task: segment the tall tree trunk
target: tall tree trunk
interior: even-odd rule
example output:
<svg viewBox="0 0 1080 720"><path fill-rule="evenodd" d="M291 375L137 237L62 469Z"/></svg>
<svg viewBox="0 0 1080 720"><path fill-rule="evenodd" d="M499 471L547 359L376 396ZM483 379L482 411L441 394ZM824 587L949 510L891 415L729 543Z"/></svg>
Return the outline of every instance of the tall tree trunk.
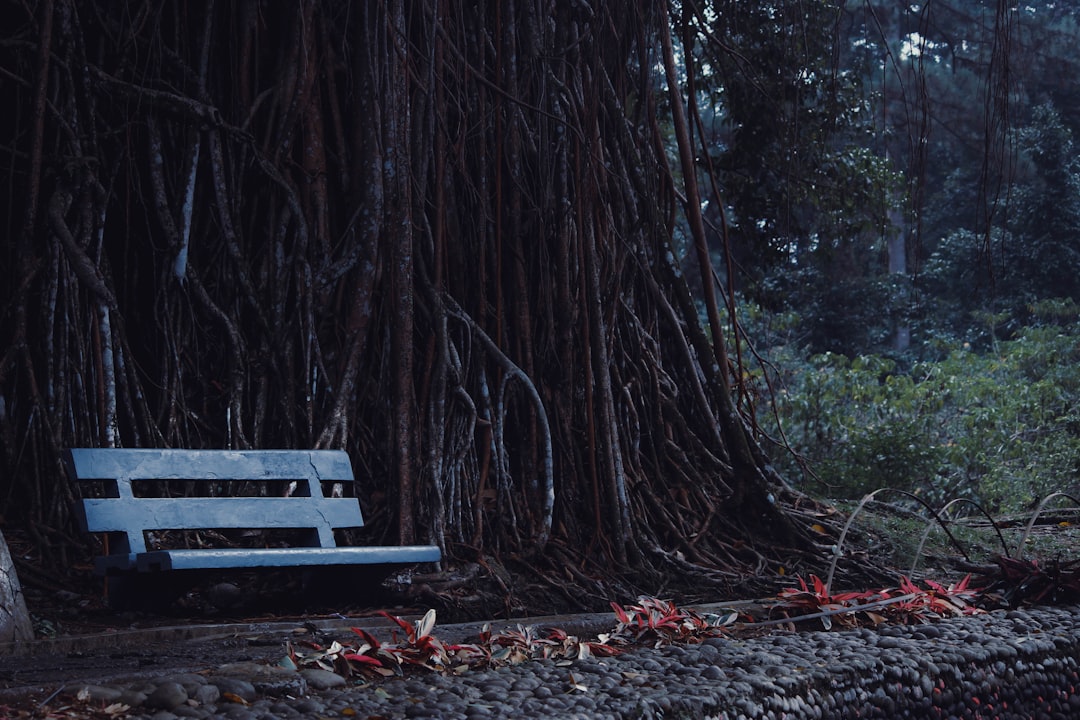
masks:
<svg viewBox="0 0 1080 720"><path fill-rule="evenodd" d="M894 209L889 214L889 224L887 242L888 268L889 273L902 282L907 279L907 260L906 225L901 212ZM900 320L894 330L893 345L894 350L901 353L906 351L910 345L910 329L905 322Z"/></svg>
<svg viewBox="0 0 1080 720"><path fill-rule="evenodd" d="M571 577L585 599L607 587L627 594L680 582L706 589L769 581L768 566L814 561L776 500L788 496L758 449L731 394L732 361L726 355L671 31L664 6L645 0L570 3L530 0L462 7L449 3L307 1L288 11L262 0L240 4L197 2L184 14L150 1L86 7L69 1L3 9L0 27L20 29L19 41L0 44L0 63L23 82L0 84L0 102L14 110L18 132L1 168L12 183L1 212L24 233L0 250L2 266L22 273L0 289L14 319L0 326L6 349L0 369L0 429L6 477L19 479L0 499L0 513L39 519L63 548L75 499L55 460L61 447L87 444L346 448L356 464L356 488L374 536L404 542L437 541L450 563L477 560ZM672 250L678 194L661 129L671 120L676 131L688 217L704 285L706 326ZM674 116L662 119L656 111L653 47L662 47Z"/></svg>
<svg viewBox="0 0 1080 720"><path fill-rule="evenodd" d="M2 533L0 533L0 643L25 642L33 640L34 636L32 621L28 612L22 590L9 549Z"/></svg>

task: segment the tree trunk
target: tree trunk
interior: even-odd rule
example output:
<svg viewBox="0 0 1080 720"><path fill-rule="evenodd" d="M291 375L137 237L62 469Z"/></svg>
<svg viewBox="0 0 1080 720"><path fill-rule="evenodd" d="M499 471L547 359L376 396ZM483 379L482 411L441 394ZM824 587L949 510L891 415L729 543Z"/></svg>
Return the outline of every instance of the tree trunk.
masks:
<svg viewBox="0 0 1080 720"><path fill-rule="evenodd" d="M902 281L907 278L907 262L906 227L901 212L894 210L889 213L889 222L887 246L889 273ZM893 346L896 351L901 353L906 351L910 345L910 329L904 321L899 321L894 331Z"/></svg>
<svg viewBox="0 0 1080 720"><path fill-rule="evenodd" d="M33 628L10 552L2 533L0 533L0 643L25 642L33 640Z"/></svg>
<svg viewBox="0 0 1080 720"><path fill-rule="evenodd" d="M8 5L0 19L7 35L0 57L23 81L0 84L0 102L12 109L14 145L31 152L4 154L3 218L25 235L0 249L0 265L23 274L0 291L14 321L0 325L6 350L0 370L0 431L5 475L19 481L0 497L0 511L55 530L56 560L62 555L75 499L55 460L60 448L87 444L346 448L353 459L370 538L442 544L448 561L520 562L519 569L630 593L678 582L701 590L770 580L769 567L811 560L776 499L785 497L732 398L728 378L742 376L726 354L695 182L695 168L667 16L648 0L559 3L542 0L482 4L308 1L291 11L258 1L196 4L183 14L151 1L102 5L90 13L79 3ZM707 304L708 332L674 254L675 209L683 182ZM664 46L683 180L668 169L651 48ZM50 223L34 222L33 205L50 208Z"/></svg>

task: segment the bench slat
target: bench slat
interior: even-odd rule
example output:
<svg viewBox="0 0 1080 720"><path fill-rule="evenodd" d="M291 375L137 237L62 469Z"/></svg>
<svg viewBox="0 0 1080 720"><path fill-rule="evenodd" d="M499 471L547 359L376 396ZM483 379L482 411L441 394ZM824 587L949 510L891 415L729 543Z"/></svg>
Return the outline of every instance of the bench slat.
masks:
<svg viewBox="0 0 1080 720"><path fill-rule="evenodd" d="M439 548L432 546L389 546L381 547L293 548L244 549L212 549L152 551L138 555L137 566L140 571L275 567L389 564L407 564L423 562L437 562L440 558Z"/></svg>
<svg viewBox="0 0 1080 720"><path fill-rule="evenodd" d="M106 450L78 448L67 451L73 477L80 480L120 478L170 480L279 480L314 479L325 481L353 481L353 474L348 455L340 451L319 450L305 451L280 450L243 451L155 449L110 449Z"/></svg>
<svg viewBox="0 0 1080 720"><path fill-rule="evenodd" d="M364 524L356 498L197 497L193 498L88 498L83 501L88 531L141 533L145 530L174 530L232 528L328 528L359 528Z"/></svg>

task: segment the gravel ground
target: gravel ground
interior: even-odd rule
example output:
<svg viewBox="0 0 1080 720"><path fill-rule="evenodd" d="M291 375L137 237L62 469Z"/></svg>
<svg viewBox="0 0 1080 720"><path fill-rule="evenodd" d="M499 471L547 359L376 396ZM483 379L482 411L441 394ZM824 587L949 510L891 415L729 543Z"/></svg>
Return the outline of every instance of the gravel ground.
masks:
<svg viewBox="0 0 1080 720"><path fill-rule="evenodd" d="M76 706L71 697L80 690L91 699L84 709L125 703L132 717L168 720L185 717L242 720L261 718L728 718L1080 718L1080 608L1041 608L992 613L922 625L836 631L773 632L764 636L712 638L699 645L636 649L614 658L592 659L563 666L546 660L450 677L421 673L361 685L324 671L290 671L267 664L282 648L264 648L266 655L198 671L143 668L136 675L97 681L83 679L63 685L45 707ZM14 717L32 706L26 694L6 709ZM6 708L0 694L0 717Z"/></svg>

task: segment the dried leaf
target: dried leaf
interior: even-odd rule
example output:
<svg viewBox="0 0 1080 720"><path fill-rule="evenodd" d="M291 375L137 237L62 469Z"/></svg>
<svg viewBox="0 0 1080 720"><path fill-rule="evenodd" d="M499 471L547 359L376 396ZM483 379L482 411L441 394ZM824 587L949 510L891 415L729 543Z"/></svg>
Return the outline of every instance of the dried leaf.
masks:
<svg viewBox="0 0 1080 720"><path fill-rule="evenodd" d="M428 636L435 625L436 621L436 611L432 608L427 611L422 619L417 622L415 636L416 639L424 638Z"/></svg>

